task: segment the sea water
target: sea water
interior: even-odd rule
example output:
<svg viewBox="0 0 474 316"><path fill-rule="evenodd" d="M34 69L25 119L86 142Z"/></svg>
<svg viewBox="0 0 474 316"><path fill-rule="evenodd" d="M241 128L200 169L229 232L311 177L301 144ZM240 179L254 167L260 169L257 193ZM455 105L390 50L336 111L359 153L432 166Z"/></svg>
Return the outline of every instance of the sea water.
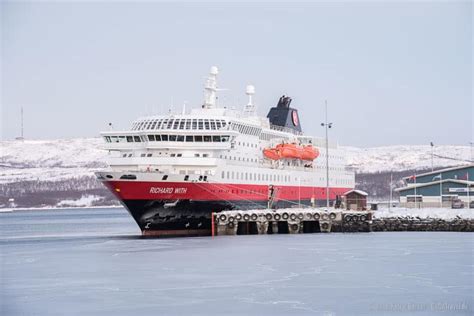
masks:
<svg viewBox="0 0 474 316"><path fill-rule="evenodd" d="M373 314L396 315L406 314L425 315L468 315L473 313L473 290L474 238L472 233L438 232L337 233L321 234L228 236L216 237L154 239L142 238L139 229L125 210L120 209L90 209L23 211L0 213L1 286L0 293L1 315L262 315L368 315Z"/></svg>

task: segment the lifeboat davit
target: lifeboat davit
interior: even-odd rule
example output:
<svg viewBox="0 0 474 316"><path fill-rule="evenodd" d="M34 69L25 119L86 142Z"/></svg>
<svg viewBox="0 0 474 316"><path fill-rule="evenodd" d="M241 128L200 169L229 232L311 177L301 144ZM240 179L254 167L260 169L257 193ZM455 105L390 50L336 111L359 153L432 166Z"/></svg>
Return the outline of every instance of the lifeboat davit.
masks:
<svg viewBox="0 0 474 316"><path fill-rule="evenodd" d="M265 148L263 151L264 156L272 160L279 160L281 157L279 151L275 148Z"/></svg>
<svg viewBox="0 0 474 316"><path fill-rule="evenodd" d="M306 146L304 146L303 151L302 159L311 161L315 159L319 156L319 150L310 145Z"/></svg>

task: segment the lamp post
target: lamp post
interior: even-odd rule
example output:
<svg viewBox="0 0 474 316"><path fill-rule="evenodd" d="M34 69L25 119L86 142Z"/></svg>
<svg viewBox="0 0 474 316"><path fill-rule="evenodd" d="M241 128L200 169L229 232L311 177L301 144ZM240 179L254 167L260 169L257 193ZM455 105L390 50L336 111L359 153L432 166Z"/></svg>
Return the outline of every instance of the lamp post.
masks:
<svg viewBox="0 0 474 316"><path fill-rule="evenodd" d="M470 146L470 157L471 163L474 162L473 149L474 142L469 142Z"/></svg>
<svg viewBox="0 0 474 316"><path fill-rule="evenodd" d="M326 157L326 207L329 208L329 165L328 144L328 129L332 128L332 123L328 123L327 106L327 100L325 100L325 122L320 124L322 125L320 126L325 127L325 137Z"/></svg>

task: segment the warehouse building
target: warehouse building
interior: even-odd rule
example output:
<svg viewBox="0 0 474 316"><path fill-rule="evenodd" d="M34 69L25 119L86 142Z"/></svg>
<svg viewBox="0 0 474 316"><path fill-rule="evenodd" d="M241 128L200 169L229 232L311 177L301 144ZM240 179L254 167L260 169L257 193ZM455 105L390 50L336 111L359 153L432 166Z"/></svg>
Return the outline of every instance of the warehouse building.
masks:
<svg viewBox="0 0 474 316"><path fill-rule="evenodd" d="M406 207L460 207L458 208L469 207L474 208L474 164L470 164L461 166L439 170L411 176L403 178L405 182L406 186L395 190L400 193L400 205Z"/></svg>

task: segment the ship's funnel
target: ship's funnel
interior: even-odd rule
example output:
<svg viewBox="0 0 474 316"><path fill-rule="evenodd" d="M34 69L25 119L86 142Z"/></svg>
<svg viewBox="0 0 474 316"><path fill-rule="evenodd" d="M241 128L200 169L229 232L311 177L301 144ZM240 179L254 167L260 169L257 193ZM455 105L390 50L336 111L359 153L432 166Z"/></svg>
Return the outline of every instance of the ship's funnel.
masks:
<svg viewBox="0 0 474 316"><path fill-rule="evenodd" d="M283 95L279 100L277 106L271 108L267 116L271 124L287 128L294 130L298 132L302 132L299 118L297 109L289 107L292 100L290 97Z"/></svg>

